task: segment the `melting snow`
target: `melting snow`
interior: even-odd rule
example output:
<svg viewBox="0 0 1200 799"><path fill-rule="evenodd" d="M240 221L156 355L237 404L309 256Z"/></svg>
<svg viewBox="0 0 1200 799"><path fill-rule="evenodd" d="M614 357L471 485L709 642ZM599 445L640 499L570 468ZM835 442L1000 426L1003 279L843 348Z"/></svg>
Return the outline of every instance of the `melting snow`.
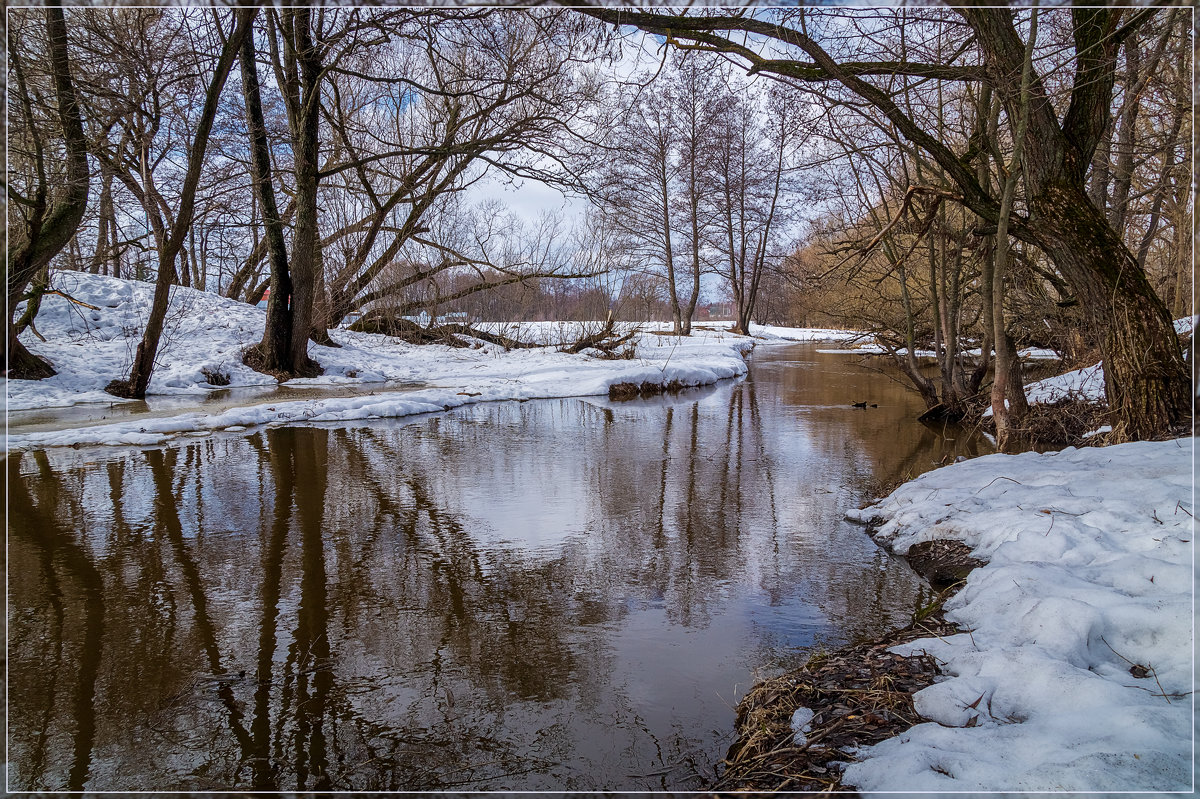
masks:
<svg viewBox="0 0 1200 799"><path fill-rule="evenodd" d="M325 370L320 378L288 381L287 386L324 387L378 384L378 393L285 402L269 401L210 414L198 411L161 418L144 418L66 430L9 435L9 449L84 444L152 445L176 435L199 431L228 430L269 423L346 421L441 411L472 402L607 394L611 384L627 382L664 384L675 380L686 386L707 384L746 373L744 357L756 340L717 329L700 329L688 339L658 334L658 325L649 325L635 338L636 357L626 361L560 353L554 346L578 337L586 327L578 323L524 323L505 326L506 333L547 344L544 348L507 351L489 343L473 349L408 344L392 337L337 329L330 332L340 349L310 344L310 354ZM99 310L92 310L53 294L45 297L36 323L45 343L26 331L21 341L56 367L58 375L42 381L6 380L9 412L93 403L122 403L102 390L111 380L126 376L149 309L154 285L83 273L55 271L54 286ZM253 306L189 288L175 287L149 394L195 395L198 402L218 387L209 382L211 374L229 378L227 387L274 386L274 379L244 366L241 351L261 338L266 312ZM807 340L845 332L773 328L756 332L768 341ZM416 391L387 391L397 384L426 386Z"/></svg>
<svg viewBox="0 0 1200 799"><path fill-rule="evenodd" d="M906 484L872 507L849 514L850 519L877 525L876 538L900 554L919 541L943 538L963 541L987 564L973 572L961 592L947 602L948 618L969 631L947 638L915 641L894 650L905 653L924 650L943 662L943 681L915 695L916 708L929 722L859 753L863 760L846 768L846 782L867 791L1182 791L1192 786L1193 588L1193 438L1038 454L992 455L938 469Z"/></svg>

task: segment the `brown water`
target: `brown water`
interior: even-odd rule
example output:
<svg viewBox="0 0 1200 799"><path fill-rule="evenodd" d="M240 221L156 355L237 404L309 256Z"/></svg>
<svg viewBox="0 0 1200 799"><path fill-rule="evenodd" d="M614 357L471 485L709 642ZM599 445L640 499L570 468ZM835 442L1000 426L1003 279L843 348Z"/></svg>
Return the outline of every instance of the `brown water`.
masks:
<svg viewBox="0 0 1200 799"><path fill-rule="evenodd" d="M732 739L735 704L751 683L821 644L833 645L904 623L928 591L903 563L884 554L841 515L867 498L878 483L922 471L972 447L915 424L916 400L886 378L805 345L758 351L747 379L669 398L628 403L581 399L482 404L435 416L334 427L281 427L145 450L92 449L26 453L9 458L9 786L22 790L701 789ZM879 403L874 410L847 407L859 399Z"/></svg>

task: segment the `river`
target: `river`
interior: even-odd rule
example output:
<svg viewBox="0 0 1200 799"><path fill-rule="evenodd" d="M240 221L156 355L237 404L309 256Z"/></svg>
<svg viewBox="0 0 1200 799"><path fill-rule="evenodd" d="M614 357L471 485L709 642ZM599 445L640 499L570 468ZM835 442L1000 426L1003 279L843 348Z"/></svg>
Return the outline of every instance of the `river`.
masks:
<svg viewBox="0 0 1200 799"><path fill-rule="evenodd" d="M888 377L811 345L759 347L747 378L667 397L621 403L592 398L477 404L439 415L338 426L278 427L192 438L151 449L96 448L15 454L9 456L9 781L18 790L694 790L706 787L733 736L734 706L752 683L813 651L900 626L929 595L929 587L842 517L881 489L981 446L963 433L934 431L915 422L920 401Z"/></svg>

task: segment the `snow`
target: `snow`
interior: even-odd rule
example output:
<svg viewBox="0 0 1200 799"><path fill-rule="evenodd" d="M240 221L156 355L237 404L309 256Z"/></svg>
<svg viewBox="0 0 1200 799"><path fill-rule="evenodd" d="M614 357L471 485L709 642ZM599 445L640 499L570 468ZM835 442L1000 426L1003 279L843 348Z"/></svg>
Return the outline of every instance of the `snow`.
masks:
<svg viewBox="0 0 1200 799"><path fill-rule="evenodd" d="M1025 386L1025 398L1031 405L1052 403L1068 398L1081 399L1086 402L1108 403L1104 393L1104 368L1101 363L1085 367L1031 383ZM991 416L991 407L983 409L984 418Z"/></svg>
<svg viewBox="0 0 1200 799"><path fill-rule="evenodd" d="M971 573L964 588L946 604L948 618L967 632L941 639L918 640L894 649L900 653L927 652L942 662L943 679L915 695L916 710L930 721L858 753L861 761L846 768L845 782L866 791L1188 791L1192 783L1193 588L1193 438L1037 454L991 455L938 469L904 485L875 505L847 516L877 526L875 538L899 554L925 539L953 539L965 542L986 565Z"/></svg>
<svg viewBox="0 0 1200 799"><path fill-rule="evenodd" d="M198 405L217 388L207 375L227 376L229 388L275 385L275 380L242 364L241 351L261 339L266 311L203 291L175 286L149 395L194 396L197 410L160 418L142 418L65 430L9 434L8 449L90 444L154 445L176 435L201 431L234 430L267 423L345 421L438 412L472 402L607 394L611 385L626 382L699 386L746 373L745 357L757 340L718 329L699 329L688 339L661 334L668 326L647 324L635 338L636 357L627 361L561 353L556 347L600 326L596 323L529 323L487 326L546 346L512 351L481 342L473 349L408 344L391 337L337 329L330 332L340 349L310 344L310 354L325 370L321 377L288 381L287 386L313 389L314 399L262 402L212 413L201 412ZM55 271L54 287L97 309L93 310L56 295L46 295L35 323L45 343L26 330L21 341L56 367L58 375L41 381L6 380L7 410L13 412L97 403L107 406L124 402L102 391L111 380L127 376L153 294L152 284L77 272ZM770 327L769 337L808 340L839 332ZM322 390L351 386L378 389L350 397L321 397Z"/></svg>
<svg viewBox="0 0 1200 799"><path fill-rule="evenodd" d="M768 341L778 340L782 343L817 341L838 341L853 342L870 335L859 331L822 328L796 328L768 325L751 324L750 333L756 338Z"/></svg>
<svg viewBox="0 0 1200 799"><path fill-rule="evenodd" d="M1026 398L1029 404L1049 404L1064 399L1073 398L1095 403L1106 403L1105 380L1101 362L1091 366L1071 371L1025 385ZM993 410L989 407L983 413L983 417L990 417Z"/></svg>
<svg viewBox="0 0 1200 799"><path fill-rule="evenodd" d="M1101 363L1090 366L1028 384L1025 389L1027 399L1030 404L1047 404L1069 397L1073 397L1093 402L1105 402L1105 378Z"/></svg>
<svg viewBox="0 0 1200 799"><path fill-rule="evenodd" d="M807 744L807 733L811 732L811 722L815 717L815 713L811 708L801 707L795 710L790 721L790 726L794 734L793 739L793 746L802 747Z"/></svg>
<svg viewBox="0 0 1200 799"><path fill-rule="evenodd" d="M852 349L821 349L817 352L832 354L884 355L890 351L878 343L866 343ZM1055 351L1051 349L1034 347L1028 347L1018 350L1018 356L1023 360L1059 360L1061 356ZM915 357L923 359L936 359L938 355L937 351L929 349L918 349L914 351ZM980 354L980 348L961 350L963 356L978 358ZM900 348L896 350L896 355L907 356L908 348ZM861 337L869 334L857 334ZM849 341L855 339L844 339Z"/></svg>

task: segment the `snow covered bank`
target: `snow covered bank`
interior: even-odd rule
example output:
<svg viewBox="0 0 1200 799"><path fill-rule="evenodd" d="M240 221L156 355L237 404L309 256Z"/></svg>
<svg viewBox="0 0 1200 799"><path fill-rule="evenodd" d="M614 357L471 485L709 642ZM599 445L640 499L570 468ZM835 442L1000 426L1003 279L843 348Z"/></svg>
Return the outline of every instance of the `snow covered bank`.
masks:
<svg viewBox="0 0 1200 799"><path fill-rule="evenodd" d="M756 338L771 342L777 341L783 343L817 341L831 341L854 342L871 335L860 331L820 328L795 328L779 326L751 324L750 333Z"/></svg>
<svg viewBox="0 0 1200 799"><path fill-rule="evenodd" d="M893 650L903 654L926 651L943 663L944 680L914 695L917 710L928 722L859 753L862 760L846 768L844 782L867 791L1188 791L1192 782L1193 586L1193 438L1040 454L992 455L938 469L906 484L874 506L847 515L854 520L878 525L875 537L901 555L917 542L938 539L962 540L987 564L972 573L963 589L947 603L947 618L970 633L916 641Z"/></svg>
<svg viewBox="0 0 1200 799"><path fill-rule="evenodd" d="M338 329L330 332L340 349L310 344L310 354L325 370L320 378L288 381L287 386L320 388L379 384L378 394L284 402L267 401L214 414L182 412L169 418L145 418L68 430L10 435L9 449L80 444L154 444L179 434L294 421L344 421L439 411L470 402L607 394L611 385L623 383L703 385L746 373L744 357L756 340L719 330L700 330L689 339L663 335L652 325L634 339L635 357L627 361L561 353L554 346L578 337L586 326L576 323L526 323L504 327L506 334L545 343L545 348L509 351L481 341L476 349L409 344L387 336ZM36 324L44 343L27 330L21 337L30 350L52 362L59 374L43 381L6 380L8 412L96 403L122 403L102 390L113 379L126 376L147 316L153 285L75 272L55 272L54 287L97 309L93 310L56 295L45 296ZM175 287L156 369L148 392L152 395L195 395L198 401L218 388L275 385L274 378L250 370L241 361L242 350L262 338L265 311L209 293ZM387 392L388 384L423 385L420 391ZM800 338L810 331L791 331Z"/></svg>
<svg viewBox="0 0 1200 799"><path fill-rule="evenodd" d="M889 351L879 343L865 343L850 349L823 349L818 352L835 354L840 353L849 353L865 355L886 355ZM1024 360L1059 360L1061 356L1055 351L1051 349L1035 347L1026 347L1018 351L1018 356ZM925 349L916 349L913 354L920 359L935 359L939 356L935 350ZM978 358L981 352L978 348L963 350L962 355ZM899 348L895 354L902 356L907 355L907 348ZM870 334L860 333L855 336L860 339Z"/></svg>

